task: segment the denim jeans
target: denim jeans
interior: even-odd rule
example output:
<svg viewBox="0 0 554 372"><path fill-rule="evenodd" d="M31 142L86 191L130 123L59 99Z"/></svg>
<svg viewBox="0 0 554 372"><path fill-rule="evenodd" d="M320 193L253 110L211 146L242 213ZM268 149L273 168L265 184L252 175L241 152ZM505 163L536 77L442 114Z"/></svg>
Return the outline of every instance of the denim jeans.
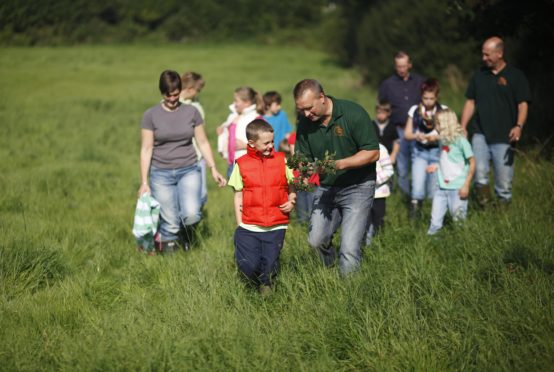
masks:
<svg viewBox="0 0 554 372"><path fill-rule="evenodd" d="M178 239L178 235L181 223L185 228L199 222L201 218L201 171L197 164L191 166L174 169L169 169L157 168L151 165L150 174L150 187L152 192L152 196L160 203L160 233L162 241L170 241Z"/></svg>
<svg viewBox="0 0 554 372"><path fill-rule="evenodd" d="M409 176L411 160L411 156L413 149L414 145L413 141L409 141L405 140L404 135L404 128L399 126L396 127L399 139L399 143L400 149L396 159L396 173L398 185L401 191L406 195L410 195L410 180Z"/></svg>
<svg viewBox="0 0 554 372"><path fill-rule="evenodd" d="M442 228L445 215L448 209L454 221L457 222L465 219L467 214L468 200L461 200L459 194L459 189L446 189L438 188L435 193L432 204L431 223L427 233L430 235L437 233Z"/></svg>
<svg viewBox="0 0 554 372"><path fill-rule="evenodd" d="M495 192L497 196L505 201L510 201L512 197L512 183L514 172L514 155L512 147L508 144L502 143L488 144L483 134L475 133L472 139L472 145L476 163L475 182L476 187L488 185L489 181L490 162L492 162L494 173Z"/></svg>
<svg viewBox="0 0 554 372"><path fill-rule="evenodd" d="M296 206L296 210L298 221L303 223L309 221L312 209L313 201L313 192L301 191L297 191Z"/></svg>
<svg viewBox="0 0 554 372"><path fill-rule="evenodd" d="M198 165L201 171L201 205L203 206L206 204L208 196L207 189L206 162L204 158L203 158L198 161Z"/></svg>
<svg viewBox="0 0 554 372"><path fill-rule="evenodd" d="M341 225L341 241L339 253L339 267L341 274L345 275L358 269L361 261L361 247L364 242L368 225L369 212L372 206L375 189L375 180L369 180L364 182L344 187L320 186L314 191L314 200L310 223L308 238L310 246L318 252L323 263L327 266L334 264L336 257L336 251L332 244L332 238L337 229Z"/></svg>
<svg viewBox="0 0 554 372"><path fill-rule="evenodd" d="M428 149L422 149L415 146L412 153L412 195L411 193L412 200L423 200L427 195L427 198L432 199L436 188L437 188L437 170L433 173L427 173L426 168L432 164L439 164L440 149L439 147Z"/></svg>

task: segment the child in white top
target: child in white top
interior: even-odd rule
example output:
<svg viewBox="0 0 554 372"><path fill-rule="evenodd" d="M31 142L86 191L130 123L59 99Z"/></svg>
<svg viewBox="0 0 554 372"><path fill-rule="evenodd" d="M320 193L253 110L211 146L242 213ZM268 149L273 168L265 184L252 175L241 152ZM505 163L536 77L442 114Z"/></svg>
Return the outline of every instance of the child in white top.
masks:
<svg viewBox="0 0 554 372"><path fill-rule="evenodd" d="M247 153L246 152L247 141L246 134L246 126L255 119L263 115L264 105L262 97L251 87L246 86L237 88L234 92L234 101L229 107L231 112L225 122L217 128L216 132L218 136L218 151L228 162L227 178L231 175L235 160Z"/></svg>
<svg viewBox="0 0 554 372"><path fill-rule="evenodd" d="M373 237L383 228L386 209L386 199L390 194L390 190L389 179L393 176L394 172L392 162L387 149L384 145L379 144L380 152L380 157L376 164L376 187L373 205L370 211L369 220L369 225L366 237L366 245L370 245Z"/></svg>

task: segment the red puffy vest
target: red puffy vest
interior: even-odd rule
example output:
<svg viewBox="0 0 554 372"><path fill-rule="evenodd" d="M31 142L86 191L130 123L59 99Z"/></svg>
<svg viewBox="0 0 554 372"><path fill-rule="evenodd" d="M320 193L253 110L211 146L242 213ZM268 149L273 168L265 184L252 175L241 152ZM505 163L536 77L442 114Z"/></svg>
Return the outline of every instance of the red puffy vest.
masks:
<svg viewBox="0 0 554 372"><path fill-rule="evenodd" d="M239 166L240 173L244 186L242 192L243 196L242 217L242 222L246 224L251 224L261 226L268 227L280 224L286 224L290 221L288 214L284 214L278 207L288 201L288 184L286 176L285 157L284 153L272 151L269 156L264 156L253 148L247 145L247 153L236 161Z"/></svg>

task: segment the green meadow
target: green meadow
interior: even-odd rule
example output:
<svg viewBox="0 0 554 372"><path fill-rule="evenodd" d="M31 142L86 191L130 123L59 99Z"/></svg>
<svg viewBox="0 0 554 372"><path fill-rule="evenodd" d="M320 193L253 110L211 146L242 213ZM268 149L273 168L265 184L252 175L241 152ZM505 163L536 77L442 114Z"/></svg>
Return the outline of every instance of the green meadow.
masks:
<svg viewBox="0 0 554 372"><path fill-rule="evenodd" d="M82 370L296 370L319 371L354 370L552 370L554 362L554 163L539 158L539 148L518 150L513 203L509 209L490 208L482 212L471 203L467 221L461 227L448 224L438 237L426 237L430 206L426 203L424 220L411 224L399 194L389 197L386 231L364 250L363 265L357 274L342 280L336 268L323 268L306 242L307 229L293 221L287 233L276 292L266 300L240 281L234 266L232 236L235 227L231 189L218 189L210 179L207 212L199 228L199 239L191 251L168 256L149 257L136 252L131 230L139 180L140 121L145 110L159 101L158 78L162 69L194 70L203 74L207 84L200 98L207 114L207 132L215 149L215 127L225 120L235 87L249 84L261 93L276 89L285 97L283 106L292 121L294 109L291 91L298 79L317 77L329 94L358 101L372 114L376 91L363 85L358 72L337 67L330 56L304 48L249 45L180 45L160 46L102 46L39 48L1 48L0 56L0 371ZM441 101L459 111L463 102L462 93L446 90ZM223 173L226 164L218 157L218 167Z"/></svg>

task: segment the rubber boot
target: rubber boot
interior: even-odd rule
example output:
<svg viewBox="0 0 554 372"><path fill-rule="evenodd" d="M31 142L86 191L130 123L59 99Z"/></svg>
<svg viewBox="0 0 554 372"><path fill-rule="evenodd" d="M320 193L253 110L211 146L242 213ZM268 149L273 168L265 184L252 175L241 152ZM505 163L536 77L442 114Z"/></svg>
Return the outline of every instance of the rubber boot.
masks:
<svg viewBox="0 0 554 372"><path fill-rule="evenodd" d="M179 242L182 247L184 251L189 251L191 247L195 237L195 233L196 225L197 224L193 225L182 226L179 233Z"/></svg>
<svg viewBox="0 0 554 372"><path fill-rule="evenodd" d="M490 203L491 199L490 193L490 189L489 185L476 185L475 187L475 191L478 205L483 209Z"/></svg>
<svg viewBox="0 0 554 372"><path fill-rule="evenodd" d="M409 210L409 219L412 220L417 220L421 218L421 211L423 202L424 201L412 199L410 203Z"/></svg>
<svg viewBox="0 0 554 372"><path fill-rule="evenodd" d="M176 252L177 248L178 248L177 244L175 240L170 241L160 242L160 250L162 254L166 255L170 255Z"/></svg>
<svg viewBox="0 0 554 372"><path fill-rule="evenodd" d="M511 199L499 198L497 200L497 205L499 209L504 211L509 210L509 208L511 204Z"/></svg>

